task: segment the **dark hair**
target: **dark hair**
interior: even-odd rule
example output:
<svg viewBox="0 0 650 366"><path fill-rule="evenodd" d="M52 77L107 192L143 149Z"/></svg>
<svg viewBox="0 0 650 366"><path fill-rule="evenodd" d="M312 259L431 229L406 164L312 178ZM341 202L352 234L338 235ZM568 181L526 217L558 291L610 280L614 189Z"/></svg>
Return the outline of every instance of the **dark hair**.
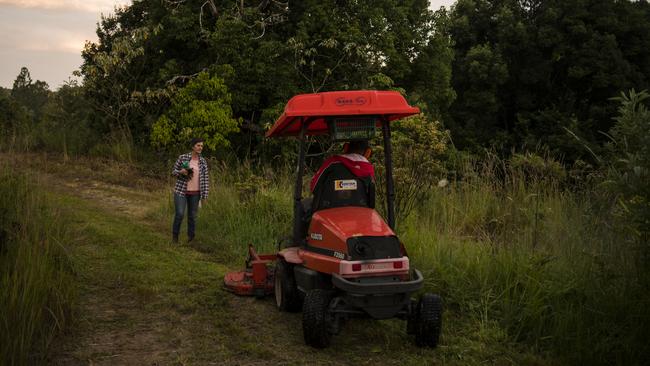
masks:
<svg viewBox="0 0 650 366"><path fill-rule="evenodd" d="M195 137L190 140L190 147L193 148L197 143L204 142L204 139L202 138Z"/></svg>
<svg viewBox="0 0 650 366"><path fill-rule="evenodd" d="M354 141L350 141L348 147L348 151L349 153L353 153L364 154L367 148L368 149L369 148L369 144L367 140L356 140Z"/></svg>

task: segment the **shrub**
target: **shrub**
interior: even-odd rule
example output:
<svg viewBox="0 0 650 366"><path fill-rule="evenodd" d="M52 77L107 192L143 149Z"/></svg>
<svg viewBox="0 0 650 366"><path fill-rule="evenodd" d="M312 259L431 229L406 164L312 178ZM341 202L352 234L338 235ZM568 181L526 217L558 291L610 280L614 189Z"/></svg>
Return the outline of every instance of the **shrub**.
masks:
<svg viewBox="0 0 650 366"><path fill-rule="evenodd" d="M444 177L445 171L441 161L447 149L448 133L441 128L440 122L429 120L424 114L420 114L392 123L393 171L395 186L395 216L398 221L405 221L417 204L425 199L432 187L438 184L440 178ZM379 210L386 209L382 206L386 196L385 187L384 142L376 141L373 147L373 162L377 175L377 206Z"/></svg>
<svg viewBox="0 0 650 366"><path fill-rule="evenodd" d="M613 141L608 145L608 154L606 166L606 179L603 186L615 200L617 208L614 212L619 219L619 224L630 234L635 245L640 252L640 266L647 274L650 262L650 112L645 104L650 96L646 91L638 92L632 90L627 94L622 93L620 97L615 98L620 104L614 127L609 131Z"/></svg>
<svg viewBox="0 0 650 366"><path fill-rule="evenodd" d="M211 77L207 72L202 72L195 79L191 81L172 98L172 104L168 111L164 114L154 123L151 133L151 140L155 146L169 147L180 145L186 145L189 140L194 137L204 138L206 147L213 149L229 145L228 135L235 132L239 131L238 125L239 121L232 117L231 96L223 80L217 76Z"/></svg>

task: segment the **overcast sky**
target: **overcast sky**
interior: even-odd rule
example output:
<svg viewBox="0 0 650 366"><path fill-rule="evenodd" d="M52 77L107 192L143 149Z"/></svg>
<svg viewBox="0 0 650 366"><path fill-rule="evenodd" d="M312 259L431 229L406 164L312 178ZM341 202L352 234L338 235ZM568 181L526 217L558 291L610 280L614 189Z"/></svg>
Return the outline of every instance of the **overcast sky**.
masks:
<svg viewBox="0 0 650 366"><path fill-rule="evenodd" d="M11 88L22 66L28 67L33 80L45 80L52 90L57 89L83 63L80 54L86 40L96 41L96 26L101 14L108 14L117 6L130 4L132 0L0 0L0 86ZM430 0L432 9L437 9L441 6L449 6L456 0Z"/></svg>

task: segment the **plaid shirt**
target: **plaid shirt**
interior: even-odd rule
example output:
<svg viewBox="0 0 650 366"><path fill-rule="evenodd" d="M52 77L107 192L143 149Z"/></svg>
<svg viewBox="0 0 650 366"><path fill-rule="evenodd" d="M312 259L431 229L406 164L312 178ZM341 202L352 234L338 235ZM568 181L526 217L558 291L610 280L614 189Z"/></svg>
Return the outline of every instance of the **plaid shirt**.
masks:
<svg viewBox="0 0 650 366"><path fill-rule="evenodd" d="M186 192L189 179L187 176L181 174L180 172L183 168L184 163L189 163L193 153L187 153L179 156L173 168L172 173L177 179L174 188L174 193L184 196ZM200 199L207 199L209 192L209 175L207 161L201 156L199 156L199 179Z"/></svg>

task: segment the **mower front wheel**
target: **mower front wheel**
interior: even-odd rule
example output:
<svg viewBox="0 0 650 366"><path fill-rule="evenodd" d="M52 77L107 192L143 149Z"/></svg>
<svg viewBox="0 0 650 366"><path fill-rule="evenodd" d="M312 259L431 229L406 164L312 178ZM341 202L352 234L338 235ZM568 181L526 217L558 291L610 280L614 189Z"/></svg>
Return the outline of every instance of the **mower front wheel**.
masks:
<svg viewBox="0 0 650 366"><path fill-rule="evenodd" d="M298 289L296 285L292 267L282 259L278 259L276 266L274 282L274 289L276 304L280 311L291 312L298 312L301 308L301 298Z"/></svg>
<svg viewBox="0 0 650 366"><path fill-rule="evenodd" d="M304 339L307 345L317 348L325 348L329 346L332 334L331 329L332 318L329 312L329 305L332 298L332 292L320 289L316 289L308 291L304 299L303 310L303 318L302 322Z"/></svg>
<svg viewBox="0 0 650 366"><path fill-rule="evenodd" d="M419 300L415 316L417 321L415 325L415 332L416 346L423 347L435 348L438 343L441 331L442 321L442 300L440 296L426 292Z"/></svg>

